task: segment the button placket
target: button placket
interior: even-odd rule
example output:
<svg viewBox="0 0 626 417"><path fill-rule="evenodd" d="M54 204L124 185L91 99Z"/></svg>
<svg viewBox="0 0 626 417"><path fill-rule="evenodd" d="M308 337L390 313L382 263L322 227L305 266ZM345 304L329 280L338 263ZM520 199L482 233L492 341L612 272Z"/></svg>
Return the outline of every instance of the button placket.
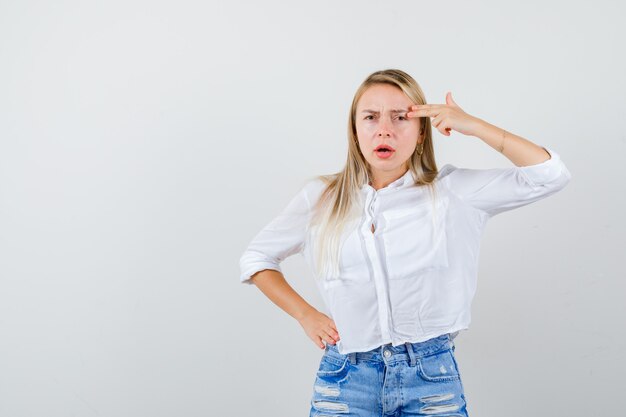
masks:
<svg viewBox="0 0 626 417"><path fill-rule="evenodd" d="M378 193L375 190L372 199L369 204L368 211L371 217L371 223L370 232L372 226L375 230L371 233L375 233L378 228L376 222L376 216L374 210L374 206L376 202Z"/></svg>
<svg viewBox="0 0 626 417"><path fill-rule="evenodd" d="M376 290L378 305L378 313L379 323L381 327L381 333L384 339L391 339L391 331L393 327L390 314L386 284L385 279L386 275L378 249L378 244L376 241L378 236L377 232L371 233L371 223L364 226L364 230L368 231L361 236L365 239L365 246L373 271L373 279ZM372 221L375 221L378 204L378 192L374 190L370 190L370 199L367 207L367 211Z"/></svg>

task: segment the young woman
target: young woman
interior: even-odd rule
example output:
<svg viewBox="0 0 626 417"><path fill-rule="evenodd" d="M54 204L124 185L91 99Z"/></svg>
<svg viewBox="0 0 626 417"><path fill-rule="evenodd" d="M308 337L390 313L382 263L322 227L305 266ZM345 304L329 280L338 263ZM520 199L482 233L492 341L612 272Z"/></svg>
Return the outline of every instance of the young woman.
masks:
<svg viewBox="0 0 626 417"><path fill-rule="evenodd" d="M241 282L255 285L273 302L299 322L308 336L324 351L314 383L310 416L346 415L359 416L444 414L451 417L468 415L453 339L470 324L470 306L476 289L480 237L487 222L493 215L538 201L564 188L572 177L557 153L465 113L447 93L446 104L428 104L418 83L404 71L391 69L370 74L356 91L349 114L347 163L340 173L311 178L278 216L257 234L241 257ZM447 137L453 131L476 137L508 158L515 166L502 169L466 169L447 164L437 169L432 142L432 125ZM301 252L312 269L330 317L315 309L294 291L282 274L279 264L287 257Z"/></svg>

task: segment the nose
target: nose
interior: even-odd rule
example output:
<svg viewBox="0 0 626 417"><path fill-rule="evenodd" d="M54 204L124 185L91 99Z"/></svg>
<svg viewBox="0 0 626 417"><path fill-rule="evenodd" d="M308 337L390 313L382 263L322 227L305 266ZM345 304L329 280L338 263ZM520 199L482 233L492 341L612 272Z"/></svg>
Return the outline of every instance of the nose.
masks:
<svg viewBox="0 0 626 417"><path fill-rule="evenodd" d="M389 125L386 119L382 118L381 119L378 129L378 137L389 137L390 135L390 130Z"/></svg>

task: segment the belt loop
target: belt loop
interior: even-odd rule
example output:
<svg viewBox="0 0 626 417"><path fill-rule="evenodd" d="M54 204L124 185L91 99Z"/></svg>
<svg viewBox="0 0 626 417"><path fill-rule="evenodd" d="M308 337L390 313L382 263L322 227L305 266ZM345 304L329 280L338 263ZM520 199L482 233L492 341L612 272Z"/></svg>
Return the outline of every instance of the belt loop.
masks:
<svg viewBox="0 0 626 417"><path fill-rule="evenodd" d="M348 354L350 362L353 364L356 364L356 352L352 352Z"/></svg>
<svg viewBox="0 0 626 417"><path fill-rule="evenodd" d="M408 342L405 342L405 347L406 345L407 352L410 358L410 366L415 366L416 364L415 352L414 352L412 344Z"/></svg>

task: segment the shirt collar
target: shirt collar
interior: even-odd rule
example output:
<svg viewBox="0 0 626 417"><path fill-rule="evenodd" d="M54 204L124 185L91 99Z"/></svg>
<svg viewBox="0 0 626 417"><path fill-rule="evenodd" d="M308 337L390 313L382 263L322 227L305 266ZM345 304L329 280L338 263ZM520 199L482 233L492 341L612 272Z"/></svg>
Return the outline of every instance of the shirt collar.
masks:
<svg viewBox="0 0 626 417"><path fill-rule="evenodd" d="M406 173L402 176L393 182L389 184L386 188L402 188L408 185L414 184L414 180L411 172L409 168Z"/></svg>
<svg viewBox="0 0 626 417"><path fill-rule="evenodd" d="M399 188L403 188L410 185L414 183L414 181L411 170L409 168L401 177L381 189ZM361 188L374 188L367 183Z"/></svg>

